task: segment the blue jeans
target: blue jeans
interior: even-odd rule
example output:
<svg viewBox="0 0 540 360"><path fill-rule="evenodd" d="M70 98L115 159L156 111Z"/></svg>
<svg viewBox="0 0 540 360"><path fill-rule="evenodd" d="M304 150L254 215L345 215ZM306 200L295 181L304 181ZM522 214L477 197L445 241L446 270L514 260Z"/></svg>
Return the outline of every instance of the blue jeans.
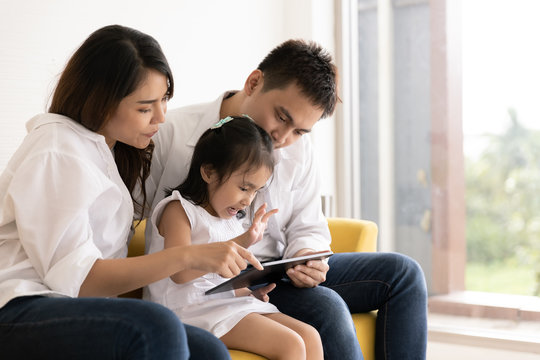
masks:
<svg viewBox="0 0 540 360"><path fill-rule="evenodd" d="M74 298L53 298L37 296L15 298L0 309L0 346L2 359L180 359L188 359L191 351L193 359L230 359L227 349L220 341L211 334L198 328L184 326L171 311L160 305L136 299Z"/></svg>
<svg viewBox="0 0 540 360"><path fill-rule="evenodd" d="M366 312L377 309L376 338L375 350L377 360L389 360L425 359L427 342L427 293L425 281L421 268L414 260L404 255L395 253L342 253L331 256L326 281L317 287L307 289L295 288L291 283L281 282L270 294L270 300L282 312L312 325L319 331L323 344L325 359L363 359L350 313Z"/></svg>

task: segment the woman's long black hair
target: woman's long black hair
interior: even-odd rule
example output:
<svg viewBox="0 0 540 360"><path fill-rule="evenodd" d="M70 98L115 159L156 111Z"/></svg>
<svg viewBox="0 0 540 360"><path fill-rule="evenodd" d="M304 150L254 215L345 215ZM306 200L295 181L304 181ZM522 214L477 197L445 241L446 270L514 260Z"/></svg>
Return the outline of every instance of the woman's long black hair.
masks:
<svg viewBox="0 0 540 360"><path fill-rule="evenodd" d="M89 36L69 60L60 78L52 98L49 112L64 115L81 124L90 130L96 132L103 128L122 100L133 92L145 80L149 70L155 70L166 76L168 83L168 97L172 97L174 90L174 83L171 70L158 42L152 37L134 29L118 25L110 25L97 30ZM114 148L115 160L121 177L132 196L136 210L142 217L146 204L145 180L149 176L151 159L154 146L153 141L143 150L117 141ZM142 199L142 203L137 202L133 193L139 182Z"/></svg>

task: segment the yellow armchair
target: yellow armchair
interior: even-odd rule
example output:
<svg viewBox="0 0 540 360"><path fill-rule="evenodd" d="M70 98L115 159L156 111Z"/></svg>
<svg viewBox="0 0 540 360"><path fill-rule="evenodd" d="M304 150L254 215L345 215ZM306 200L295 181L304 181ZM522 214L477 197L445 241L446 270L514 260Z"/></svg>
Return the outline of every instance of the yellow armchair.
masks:
<svg viewBox="0 0 540 360"><path fill-rule="evenodd" d="M328 218L328 223L332 239L331 249L336 253L345 252L372 252L376 251L377 237L378 229L376 224L370 221L342 218ZM376 312L371 312L367 313L357 313L351 315L354 322L358 339L365 360L371 360L375 359L375 332ZM145 222L141 222L136 228L135 234L130 243L128 251L128 256L136 256L144 254L144 234ZM236 350L229 350L233 360L249 360L266 359L256 354ZM141 290L136 290L124 296L141 298Z"/></svg>

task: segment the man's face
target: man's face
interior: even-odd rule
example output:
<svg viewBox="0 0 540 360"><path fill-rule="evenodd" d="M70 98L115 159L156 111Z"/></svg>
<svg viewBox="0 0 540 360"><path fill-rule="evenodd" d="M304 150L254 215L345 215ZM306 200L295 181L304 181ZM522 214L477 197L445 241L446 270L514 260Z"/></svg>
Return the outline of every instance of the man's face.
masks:
<svg viewBox="0 0 540 360"><path fill-rule="evenodd" d="M241 112L248 115L254 119L256 123L269 133L273 141L275 148L281 148L292 144L296 141L303 135L310 132L315 123L322 117L323 110L318 107L314 106L306 96L300 92L298 86L294 83L283 89L275 89L264 92L262 90L262 81L255 88L252 93L248 95L241 108Z"/></svg>

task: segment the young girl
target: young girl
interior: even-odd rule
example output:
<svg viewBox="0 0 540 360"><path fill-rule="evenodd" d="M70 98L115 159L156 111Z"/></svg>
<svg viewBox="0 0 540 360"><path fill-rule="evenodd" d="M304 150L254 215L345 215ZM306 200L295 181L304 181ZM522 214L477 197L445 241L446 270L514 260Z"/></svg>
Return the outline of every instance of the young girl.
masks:
<svg viewBox="0 0 540 360"><path fill-rule="evenodd" d="M254 214L251 227L245 232L237 218L251 204L259 189L265 186L272 173L274 165L272 141L266 132L247 117L226 117L204 132L195 147L191 164L186 180L157 205L152 216L154 226L149 241L149 253L178 246L230 241L247 248L261 239L268 220L277 210L266 211L266 204L262 205ZM220 275L194 270L185 270L176 273L168 279L149 285L144 296L173 310L184 323L197 326L212 332L230 348L254 352L271 359L323 359L320 335L311 326L278 312L276 307L268 303L267 294L275 285L270 285L249 296L250 291L246 289L205 296L205 291L225 281Z"/></svg>

